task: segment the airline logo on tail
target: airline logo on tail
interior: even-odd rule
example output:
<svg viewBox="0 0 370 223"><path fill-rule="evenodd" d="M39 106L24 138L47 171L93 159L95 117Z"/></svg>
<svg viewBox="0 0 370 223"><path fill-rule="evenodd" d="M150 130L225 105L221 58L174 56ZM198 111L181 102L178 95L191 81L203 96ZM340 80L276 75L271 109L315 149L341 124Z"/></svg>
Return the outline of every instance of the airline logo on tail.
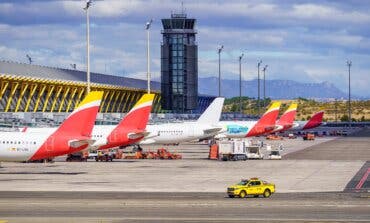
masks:
<svg viewBox="0 0 370 223"><path fill-rule="evenodd" d="M251 129L247 134L246 137L250 137L259 135L264 134L270 132L274 130L277 117L279 113L281 102L273 102L269 108L264 114Z"/></svg>
<svg viewBox="0 0 370 223"><path fill-rule="evenodd" d="M84 149L94 142L91 138L92 131L103 95L103 91L93 91L88 94L84 99L66 119L47 139L37 151L29 160L35 160L58 156L76 152Z"/></svg>
<svg viewBox="0 0 370 223"><path fill-rule="evenodd" d="M292 103L289 107L280 118L277 122L277 129L274 130L277 131L284 131L290 129L293 125L294 120L296 115L298 104L296 103Z"/></svg>
<svg viewBox="0 0 370 223"><path fill-rule="evenodd" d="M154 99L155 94L144 94L140 99L134 106L126 115L118 125L112 131L107 138L109 143L105 146L100 147L100 149L110 148L116 146L122 146L130 144L135 143L140 140L148 134L145 130L150 114L152 108L152 104Z"/></svg>

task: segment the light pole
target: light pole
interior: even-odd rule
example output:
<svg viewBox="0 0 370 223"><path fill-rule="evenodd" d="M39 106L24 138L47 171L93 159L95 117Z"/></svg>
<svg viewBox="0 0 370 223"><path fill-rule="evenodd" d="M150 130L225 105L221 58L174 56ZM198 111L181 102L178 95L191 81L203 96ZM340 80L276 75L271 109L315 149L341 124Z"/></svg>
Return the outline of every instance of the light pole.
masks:
<svg viewBox="0 0 370 223"><path fill-rule="evenodd" d="M347 62L348 70L348 78L349 82L348 83L349 92L348 107L348 112L349 124L349 128L351 128L351 121L352 123L351 116L351 71L352 61L348 60Z"/></svg>
<svg viewBox="0 0 370 223"><path fill-rule="evenodd" d="M150 72L150 28L153 21L153 19L150 20L150 21L146 23L147 37L147 91L149 95L150 93L150 83L151 79Z"/></svg>
<svg viewBox="0 0 370 223"><path fill-rule="evenodd" d="M260 65L262 64L262 60L261 59L258 63L257 68L258 66L258 98L257 103L258 111L258 115L260 115Z"/></svg>
<svg viewBox="0 0 370 223"><path fill-rule="evenodd" d="M337 99L335 99L335 105L334 103L335 109L335 122L336 124L338 120L337 119Z"/></svg>
<svg viewBox="0 0 370 223"><path fill-rule="evenodd" d="M242 53L239 57L239 110L242 115L242 81L241 66L241 61L244 55L244 53Z"/></svg>
<svg viewBox="0 0 370 223"><path fill-rule="evenodd" d="M219 74L219 78L218 82L219 81L218 85L220 86L218 86L219 90L218 88L219 93L218 91L218 96L221 97L221 53L224 47L222 44L218 49L218 63L219 67L218 65L219 70L218 68Z"/></svg>
<svg viewBox="0 0 370 223"><path fill-rule="evenodd" d="M264 97L263 95L264 101L264 103L263 104L265 108L266 104L265 106L266 95L265 80L265 73L268 66L269 65L265 65L263 69L263 77L264 79L263 83L264 95L263 93Z"/></svg>
<svg viewBox="0 0 370 223"><path fill-rule="evenodd" d="M33 61L31 57L27 54L26 55L26 56L29 62L29 64L32 64Z"/></svg>
<svg viewBox="0 0 370 223"><path fill-rule="evenodd" d="M87 66L87 93L91 92L90 91L90 53L89 38L90 40L89 33L89 9L92 3L92 0L87 0L86 3L86 5L84 9L86 12L86 28L87 50L87 62L86 60Z"/></svg>

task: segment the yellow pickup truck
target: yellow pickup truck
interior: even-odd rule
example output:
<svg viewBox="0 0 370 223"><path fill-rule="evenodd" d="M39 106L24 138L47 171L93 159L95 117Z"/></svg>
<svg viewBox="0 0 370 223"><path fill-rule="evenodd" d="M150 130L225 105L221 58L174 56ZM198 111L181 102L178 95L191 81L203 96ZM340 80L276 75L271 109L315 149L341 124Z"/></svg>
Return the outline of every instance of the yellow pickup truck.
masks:
<svg viewBox="0 0 370 223"><path fill-rule="evenodd" d="M255 197L259 197L257 196L262 195L267 198L271 196L271 194L275 192L275 184L269 183L266 182L257 178L252 178L250 179L243 179L237 184L231 186L227 188L227 193L230 198L237 197L244 198L248 195L252 195Z"/></svg>

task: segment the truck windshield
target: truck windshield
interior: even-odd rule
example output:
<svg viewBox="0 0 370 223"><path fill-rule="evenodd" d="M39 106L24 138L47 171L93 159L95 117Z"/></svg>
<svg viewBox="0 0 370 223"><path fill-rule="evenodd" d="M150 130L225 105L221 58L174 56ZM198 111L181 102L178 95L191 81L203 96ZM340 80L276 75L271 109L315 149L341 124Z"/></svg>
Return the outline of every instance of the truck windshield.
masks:
<svg viewBox="0 0 370 223"><path fill-rule="evenodd" d="M242 185L243 186L247 185L249 181L240 181L242 182L238 183L238 185Z"/></svg>

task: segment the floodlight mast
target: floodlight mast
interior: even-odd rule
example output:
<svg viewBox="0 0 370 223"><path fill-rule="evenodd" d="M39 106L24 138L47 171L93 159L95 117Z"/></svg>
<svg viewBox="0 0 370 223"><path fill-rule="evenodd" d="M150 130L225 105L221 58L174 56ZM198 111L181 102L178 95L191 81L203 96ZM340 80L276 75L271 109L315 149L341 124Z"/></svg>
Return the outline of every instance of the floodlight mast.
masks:
<svg viewBox="0 0 370 223"><path fill-rule="evenodd" d="M218 64L219 78L218 83L219 81L218 86L219 84L218 89L218 96L221 97L221 53L224 47L222 44L218 49Z"/></svg>
<svg viewBox="0 0 370 223"><path fill-rule="evenodd" d="M351 128L351 121L352 123L351 116L351 71L352 61L348 60L347 62L348 70L348 85L349 83L348 87L349 91L348 94L349 92L348 99L348 112L349 124L349 128Z"/></svg>
<svg viewBox="0 0 370 223"><path fill-rule="evenodd" d="M149 95L150 93L150 85L151 81L150 66L150 28L153 21L153 19L152 19L146 23L146 28L145 28L147 31L147 91Z"/></svg>
<svg viewBox="0 0 370 223"><path fill-rule="evenodd" d="M262 63L262 60L260 60L257 65L258 69L258 98L257 103L258 111L258 115L260 115L260 67Z"/></svg>
<svg viewBox="0 0 370 223"><path fill-rule="evenodd" d="M27 54L26 55L26 56L29 62L29 64L32 64L33 61L31 57Z"/></svg>
<svg viewBox="0 0 370 223"><path fill-rule="evenodd" d="M86 6L83 8L86 12L86 36L87 52L87 57L86 61L87 65L87 93L91 92L90 91L90 48L89 44L90 40L89 31L89 9L92 4L92 0L87 0L86 2Z"/></svg>
<svg viewBox="0 0 370 223"><path fill-rule="evenodd" d="M265 77L265 73L268 66L269 65L265 65L263 69L263 75L264 81L263 82L264 96L263 95L264 99L264 103L263 104L265 108L266 106L266 92Z"/></svg>
<svg viewBox="0 0 370 223"><path fill-rule="evenodd" d="M244 53L242 53L239 57L239 111L241 115L242 113L242 86L241 88L242 84L242 80L241 67L241 62L244 55Z"/></svg>

